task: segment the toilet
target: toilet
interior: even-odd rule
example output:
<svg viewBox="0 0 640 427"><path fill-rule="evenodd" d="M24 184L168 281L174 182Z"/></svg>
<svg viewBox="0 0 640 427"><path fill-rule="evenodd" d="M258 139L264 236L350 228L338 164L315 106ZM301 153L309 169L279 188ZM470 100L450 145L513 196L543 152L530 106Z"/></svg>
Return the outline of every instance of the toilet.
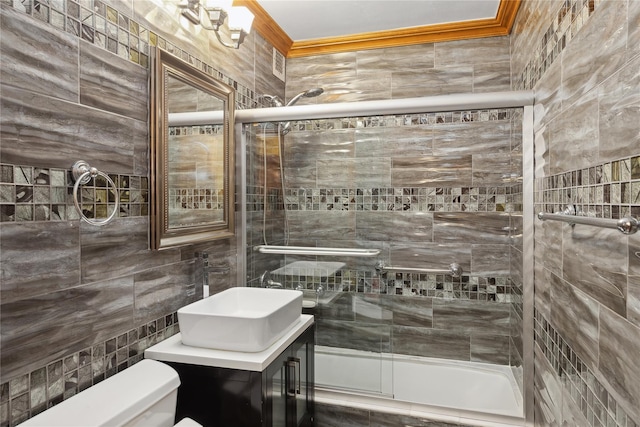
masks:
<svg viewBox="0 0 640 427"><path fill-rule="evenodd" d="M118 426L135 427L173 427L176 412L177 390L180 383L179 377L175 370L164 363L153 360L145 359L117 374L81 392L24 422L20 426L59 427L113 427ZM186 417L174 426L179 427L195 427L201 425Z"/></svg>

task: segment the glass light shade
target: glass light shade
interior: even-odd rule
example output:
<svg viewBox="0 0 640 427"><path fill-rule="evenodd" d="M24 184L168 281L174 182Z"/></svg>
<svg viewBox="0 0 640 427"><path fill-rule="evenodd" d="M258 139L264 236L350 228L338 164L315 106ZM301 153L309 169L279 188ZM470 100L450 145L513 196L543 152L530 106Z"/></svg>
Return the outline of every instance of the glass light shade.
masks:
<svg viewBox="0 0 640 427"><path fill-rule="evenodd" d="M243 6L239 6L237 7L233 7L228 11L229 19L228 24L230 29L240 29L248 34L250 32L254 16L249 10L249 9Z"/></svg>

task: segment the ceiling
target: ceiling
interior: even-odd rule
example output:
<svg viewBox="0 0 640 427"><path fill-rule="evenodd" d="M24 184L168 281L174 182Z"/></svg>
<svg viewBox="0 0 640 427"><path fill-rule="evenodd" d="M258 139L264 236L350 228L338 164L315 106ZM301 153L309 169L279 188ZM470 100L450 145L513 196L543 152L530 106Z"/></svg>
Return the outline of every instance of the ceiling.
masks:
<svg viewBox="0 0 640 427"><path fill-rule="evenodd" d="M510 32L521 0L235 0L234 4L247 6L256 15L253 28L287 57L295 57L432 42L504 35Z"/></svg>

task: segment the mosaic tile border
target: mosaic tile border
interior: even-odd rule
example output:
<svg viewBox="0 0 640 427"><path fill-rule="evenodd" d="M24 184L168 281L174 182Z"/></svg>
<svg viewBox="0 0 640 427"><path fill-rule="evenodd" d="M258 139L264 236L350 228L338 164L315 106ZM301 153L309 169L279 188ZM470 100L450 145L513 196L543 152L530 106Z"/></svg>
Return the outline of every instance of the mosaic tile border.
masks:
<svg viewBox="0 0 640 427"><path fill-rule="evenodd" d="M53 221L78 220L79 216L73 201L73 187L75 182L70 170L6 164L0 164L0 222ZM118 217L131 217L148 216L149 196L149 185L147 176L107 174L118 187L120 198ZM81 187L81 207L88 218L106 218L113 212L115 196L112 188L103 177L99 176Z"/></svg>
<svg viewBox="0 0 640 427"><path fill-rule="evenodd" d="M579 211L600 218L617 219L630 215L640 218L640 156L635 156L583 169L575 170L542 178L536 179L535 200L536 206L549 213L560 212L564 210L566 204L575 204Z"/></svg>
<svg viewBox="0 0 640 427"><path fill-rule="evenodd" d="M315 290L320 284L328 292L343 292L431 297L435 298L488 301L494 301L498 303L511 303L513 286L509 277L485 277L465 275L459 278L454 278L450 275L438 274L397 273L389 275L385 278L379 276L372 270L358 270L342 269L332 274L322 273L322 269L314 269L314 275L309 275L304 272L282 275L272 273L274 280L282 283L285 288L290 289Z"/></svg>
<svg viewBox="0 0 640 427"><path fill-rule="evenodd" d="M177 312L174 312L87 348L69 355L7 382L0 384L0 426L14 426L131 366L143 359L145 350L155 344L179 332Z"/></svg>
<svg viewBox="0 0 640 427"><path fill-rule="evenodd" d="M308 188L286 189L287 211L402 211L425 212L519 212L523 209L521 197L510 197L513 191L519 191L518 186L493 186L489 187L408 187L386 188ZM264 207L264 198L261 187L248 187L247 198L247 212L262 211ZM272 189L268 194L267 202L270 210L282 210L282 200L279 190Z"/></svg>
<svg viewBox="0 0 640 427"><path fill-rule="evenodd" d="M506 109L493 109L423 113L400 115L353 117L348 117L333 119L304 120L291 122L291 131L296 132L325 130L381 127L398 127L432 125L442 125L458 123L498 121L508 121L519 112L522 108L510 108ZM269 127L272 123L260 124Z"/></svg>
<svg viewBox="0 0 640 427"><path fill-rule="evenodd" d="M602 0L565 0L559 9L554 20L550 25L540 41L531 59L527 64L514 85L515 90L532 89L554 62L569 43L594 13Z"/></svg>
<svg viewBox="0 0 640 427"><path fill-rule="evenodd" d="M120 57L145 68L150 66L149 54L151 46L161 48L181 59L209 75L233 87L236 91L236 109L253 108L257 105L268 106L266 101L253 91L186 51L176 46L168 40L148 29L132 18L99 0L0 0L9 6L59 30L64 31Z"/></svg>
<svg viewBox="0 0 640 427"><path fill-rule="evenodd" d="M208 188L170 188L169 193L170 207L178 209L199 210L207 210L216 211L224 209L224 189Z"/></svg>
<svg viewBox="0 0 640 427"><path fill-rule="evenodd" d="M567 343L566 341L538 310L534 311L534 340L540 348L557 375L561 378L564 389L581 411L591 427L634 427L638 426L616 401L614 398L596 378L594 374Z"/></svg>

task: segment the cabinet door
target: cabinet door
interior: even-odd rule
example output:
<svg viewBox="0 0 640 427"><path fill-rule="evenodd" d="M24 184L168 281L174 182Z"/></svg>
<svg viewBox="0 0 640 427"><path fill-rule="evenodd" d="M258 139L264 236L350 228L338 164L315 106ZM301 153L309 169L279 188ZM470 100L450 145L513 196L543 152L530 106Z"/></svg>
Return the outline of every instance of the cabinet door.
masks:
<svg viewBox="0 0 640 427"><path fill-rule="evenodd" d="M268 366L266 373L266 382L265 386L266 396L266 401L264 418L266 427L288 427L287 420L287 364L289 353L290 352L286 351Z"/></svg>
<svg viewBox="0 0 640 427"><path fill-rule="evenodd" d="M290 348L290 355L287 361L289 377L287 394L288 400L288 411L290 415L287 425L289 427L294 427L311 426L313 423L313 418L314 410L313 406L314 370L313 364L314 356L314 351L313 328L301 336Z"/></svg>

